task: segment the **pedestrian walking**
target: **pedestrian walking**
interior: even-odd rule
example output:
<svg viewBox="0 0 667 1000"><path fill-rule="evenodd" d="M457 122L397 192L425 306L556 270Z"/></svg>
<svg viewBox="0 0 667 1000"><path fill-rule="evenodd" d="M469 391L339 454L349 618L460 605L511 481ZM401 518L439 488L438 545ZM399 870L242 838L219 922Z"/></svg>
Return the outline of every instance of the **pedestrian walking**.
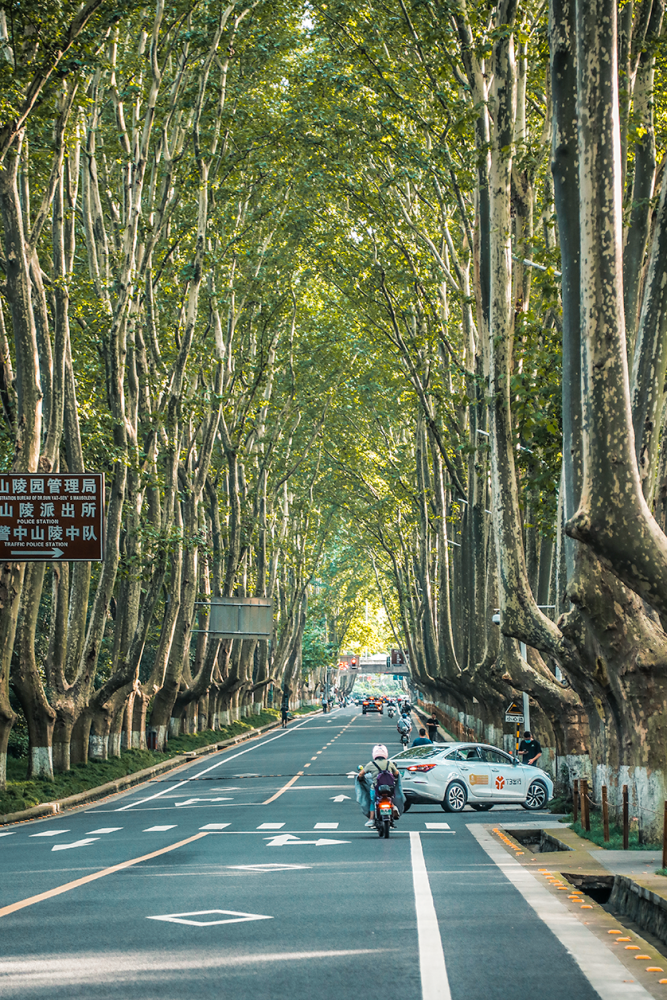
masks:
<svg viewBox="0 0 667 1000"><path fill-rule="evenodd" d="M433 713L432 715L427 721L428 737L434 744L437 740L438 732L438 723L437 719Z"/></svg>
<svg viewBox="0 0 667 1000"><path fill-rule="evenodd" d="M522 763L529 765L537 766L537 762L542 752L541 746L538 740L532 737L530 731L526 730L524 733L524 738L519 745L519 753L522 759Z"/></svg>

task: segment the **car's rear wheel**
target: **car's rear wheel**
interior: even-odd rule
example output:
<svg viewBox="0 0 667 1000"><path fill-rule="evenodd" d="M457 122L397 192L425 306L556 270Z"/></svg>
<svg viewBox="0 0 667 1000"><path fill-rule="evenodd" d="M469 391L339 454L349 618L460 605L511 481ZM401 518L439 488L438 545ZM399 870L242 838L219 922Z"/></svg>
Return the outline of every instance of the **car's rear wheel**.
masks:
<svg viewBox="0 0 667 1000"><path fill-rule="evenodd" d="M455 813L462 812L466 804L467 798L466 790L462 783L458 781L452 781L447 789L442 804L443 811Z"/></svg>
<svg viewBox="0 0 667 1000"><path fill-rule="evenodd" d="M522 803L524 808L530 811L543 809L546 805L548 800L548 793L544 784L538 780L534 780L529 786L525 802Z"/></svg>
<svg viewBox="0 0 667 1000"><path fill-rule="evenodd" d="M471 804L471 808L477 811L490 811L493 807L493 803L485 804Z"/></svg>

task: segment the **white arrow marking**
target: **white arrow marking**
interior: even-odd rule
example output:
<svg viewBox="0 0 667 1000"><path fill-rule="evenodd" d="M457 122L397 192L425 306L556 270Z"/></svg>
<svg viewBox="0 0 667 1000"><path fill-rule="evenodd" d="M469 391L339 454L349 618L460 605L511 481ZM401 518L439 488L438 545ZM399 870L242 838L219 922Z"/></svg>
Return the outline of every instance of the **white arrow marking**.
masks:
<svg viewBox="0 0 667 1000"><path fill-rule="evenodd" d="M28 555L38 557L42 557L54 559L60 558L64 554L63 551L58 548L53 548L52 550L46 551L42 551L30 549L11 550L11 555L18 557Z"/></svg>
<svg viewBox="0 0 667 1000"><path fill-rule="evenodd" d="M184 801L175 803L176 808L202 802L209 802L214 803L219 802L232 801L232 799L228 797L221 797L217 798L191 798Z"/></svg>
<svg viewBox="0 0 667 1000"><path fill-rule="evenodd" d="M88 845L100 838L94 837L92 838L83 839L69 844L57 844L53 846L52 851L61 851Z"/></svg>
<svg viewBox="0 0 667 1000"><path fill-rule="evenodd" d="M337 840L322 838L315 840L302 840L289 834L286 834L271 838L266 838L269 842L266 846L284 846L288 844L305 844L318 846L338 844L351 843L348 841Z"/></svg>
<svg viewBox="0 0 667 1000"><path fill-rule="evenodd" d="M269 842L266 846L282 846L290 842L299 842L299 838L291 834L282 834L270 838L266 838Z"/></svg>
<svg viewBox="0 0 667 1000"><path fill-rule="evenodd" d="M165 915L152 916L146 917L149 919L203 927L241 922L245 922L269 919L273 919L272 916L252 914L236 911L213 909L215 910L198 911ZM215 914L226 915L224 919L204 920L186 919L190 917L202 917Z"/></svg>
<svg viewBox="0 0 667 1000"><path fill-rule="evenodd" d="M351 798L348 796L343 794L332 797L330 797L332 801L333 801L338 803Z"/></svg>

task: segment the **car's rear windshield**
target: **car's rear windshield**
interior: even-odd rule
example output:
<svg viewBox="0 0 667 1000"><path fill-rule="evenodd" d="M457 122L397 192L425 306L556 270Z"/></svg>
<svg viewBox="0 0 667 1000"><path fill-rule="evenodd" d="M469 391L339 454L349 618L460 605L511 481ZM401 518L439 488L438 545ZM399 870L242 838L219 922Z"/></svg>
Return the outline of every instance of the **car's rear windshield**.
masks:
<svg viewBox="0 0 667 1000"><path fill-rule="evenodd" d="M446 748L441 745L421 745L415 747L409 748L396 754L392 759L397 760L419 758L427 758L438 755Z"/></svg>

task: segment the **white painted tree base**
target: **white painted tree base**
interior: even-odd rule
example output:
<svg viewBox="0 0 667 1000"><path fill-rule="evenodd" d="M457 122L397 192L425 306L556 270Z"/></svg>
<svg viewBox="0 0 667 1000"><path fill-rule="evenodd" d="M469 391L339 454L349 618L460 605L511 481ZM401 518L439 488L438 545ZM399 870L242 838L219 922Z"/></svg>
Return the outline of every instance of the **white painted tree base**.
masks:
<svg viewBox="0 0 667 1000"><path fill-rule="evenodd" d="M32 747L30 750L30 773L32 778L44 778L48 780L53 780L53 755L51 747Z"/></svg>

